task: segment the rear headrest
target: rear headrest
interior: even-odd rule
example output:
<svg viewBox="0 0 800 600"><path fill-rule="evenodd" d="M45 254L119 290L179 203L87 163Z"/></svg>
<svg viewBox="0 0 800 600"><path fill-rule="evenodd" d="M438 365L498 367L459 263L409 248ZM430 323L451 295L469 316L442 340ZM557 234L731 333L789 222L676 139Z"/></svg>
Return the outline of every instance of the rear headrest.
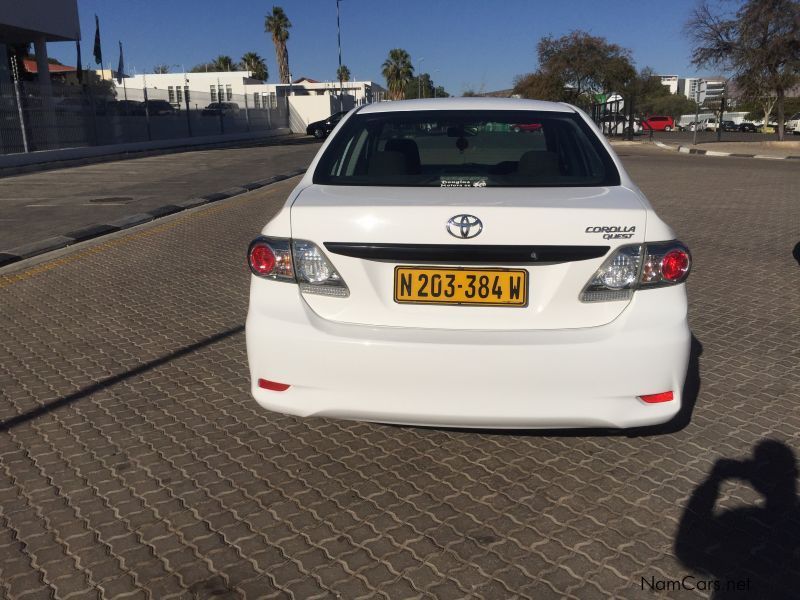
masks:
<svg viewBox="0 0 800 600"><path fill-rule="evenodd" d="M518 168L518 173L534 177L542 177L555 178L560 176L558 156L555 152L543 151L527 151L520 158Z"/></svg>
<svg viewBox="0 0 800 600"><path fill-rule="evenodd" d="M419 174L421 166L419 151L416 142L410 139L402 138L388 140L385 145L385 151L401 152L406 157L406 174Z"/></svg>
<svg viewBox="0 0 800 600"><path fill-rule="evenodd" d="M402 152L392 151L384 151L382 152L377 152L370 158L368 166L368 174L371 176L392 176L408 174L406 157Z"/></svg>

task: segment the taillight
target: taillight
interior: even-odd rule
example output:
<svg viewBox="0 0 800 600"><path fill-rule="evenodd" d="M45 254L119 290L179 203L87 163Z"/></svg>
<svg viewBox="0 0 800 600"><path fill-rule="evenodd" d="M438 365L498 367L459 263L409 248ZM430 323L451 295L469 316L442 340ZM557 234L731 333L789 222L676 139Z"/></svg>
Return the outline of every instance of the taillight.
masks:
<svg viewBox="0 0 800 600"><path fill-rule="evenodd" d="M251 242L248 253L249 265L253 274L259 277L300 284L300 292L340 297L349 297L349 290L343 279L320 248L312 242L304 240L293 240L285 238L276 238L261 236Z"/></svg>
<svg viewBox="0 0 800 600"><path fill-rule="evenodd" d="M691 256L686 246L678 241L652 243L620 246L612 253L595 273L580 294L580 300L586 302L629 300L635 290L667 286L682 283L688 277L691 266Z"/></svg>
<svg viewBox="0 0 800 600"><path fill-rule="evenodd" d="M249 266L253 274L260 277L291 282L295 281L292 257L289 240L282 238L275 238L259 237L252 241L248 250Z"/></svg>

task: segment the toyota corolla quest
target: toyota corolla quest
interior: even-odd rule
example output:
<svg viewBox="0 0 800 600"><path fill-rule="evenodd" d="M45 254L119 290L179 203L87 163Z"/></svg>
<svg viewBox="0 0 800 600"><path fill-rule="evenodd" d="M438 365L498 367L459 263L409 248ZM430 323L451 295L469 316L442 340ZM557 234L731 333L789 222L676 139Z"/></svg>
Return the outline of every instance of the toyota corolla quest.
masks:
<svg viewBox="0 0 800 600"><path fill-rule="evenodd" d="M692 262L688 250L654 211L595 126L583 112L566 104L510 99L462 98L376 103L352 110L338 125L282 208L250 245L251 290L247 327L247 347L254 399L265 408L291 414L439 426L521 428L645 426L669 421L679 411L690 348L685 282Z"/></svg>

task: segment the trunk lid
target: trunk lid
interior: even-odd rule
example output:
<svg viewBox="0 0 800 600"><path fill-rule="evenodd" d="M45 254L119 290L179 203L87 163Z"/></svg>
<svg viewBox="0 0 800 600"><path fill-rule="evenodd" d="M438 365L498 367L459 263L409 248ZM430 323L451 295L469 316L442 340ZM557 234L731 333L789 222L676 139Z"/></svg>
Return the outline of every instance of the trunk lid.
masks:
<svg viewBox="0 0 800 600"><path fill-rule="evenodd" d="M291 207L292 238L312 241L321 247L350 289L349 298L335 298L312 294L303 295L310 308L322 318L337 322L369 325L445 329L525 330L579 328L603 325L615 319L628 305L627 301L583 303L578 296L597 269L618 245L644 242L646 212L635 192L622 187L542 188L454 188L310 186L301 192ZM395 266L425 266L526 269L527 273L527 305L523 307L411 304L395 302ZM448 220L457 215L473 215L483 223L480 234L468 239L452 236L447 229ZM538 260L523 261L512 257L533 250ZM381 244L379 251L362 248Z"/></svg>

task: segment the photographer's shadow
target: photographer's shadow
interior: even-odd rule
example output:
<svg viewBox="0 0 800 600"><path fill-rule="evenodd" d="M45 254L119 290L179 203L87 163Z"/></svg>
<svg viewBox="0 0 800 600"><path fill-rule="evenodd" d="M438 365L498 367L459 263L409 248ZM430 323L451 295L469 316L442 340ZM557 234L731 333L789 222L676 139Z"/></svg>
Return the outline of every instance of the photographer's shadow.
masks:
<svg viewBox="0 0 800 600"><path fill-rule="evenodd" d="M711 597L717 599L740 598L797 598L800 588L800 506L797 495L798 468L793 451L781 442L765 439L755 447L752 460L743 461L721 459L716 462L706 480L697 487L689 500L681 520L675 543L675 552L682 564L718 582ZM714 512L722 483L732 479L738 479L748 483L764 497L762 505Z"/></svg>

